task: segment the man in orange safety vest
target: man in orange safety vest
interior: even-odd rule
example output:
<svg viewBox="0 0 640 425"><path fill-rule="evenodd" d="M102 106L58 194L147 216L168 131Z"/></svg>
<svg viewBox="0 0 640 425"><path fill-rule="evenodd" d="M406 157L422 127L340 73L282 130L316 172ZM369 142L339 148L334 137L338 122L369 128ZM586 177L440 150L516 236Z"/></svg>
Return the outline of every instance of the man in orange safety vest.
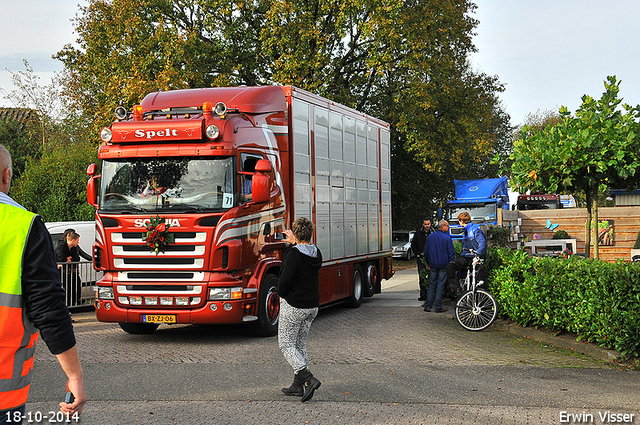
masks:
<svg viewBox="0 0 640 425"><path fill-rule="evenodd" d="M52 241L41 217L27 211L8 196L12 176L11 157L6 148L0 144L0 306L0 423L22 423L30 384L37 340L40 333L50 350L56 357L67 377L67 390L71 392L75 399L72 403L60 402L60 410L70 417L81 413L86 400L82 369L79 361L74 333L55 261Z"/></svg>

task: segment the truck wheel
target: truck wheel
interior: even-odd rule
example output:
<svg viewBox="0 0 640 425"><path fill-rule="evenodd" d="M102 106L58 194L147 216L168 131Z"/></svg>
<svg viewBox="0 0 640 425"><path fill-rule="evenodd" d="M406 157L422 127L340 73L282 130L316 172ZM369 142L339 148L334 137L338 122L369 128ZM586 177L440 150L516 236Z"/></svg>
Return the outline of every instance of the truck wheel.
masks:
<svg viewBox="0 0 640 425"><path fill-rule="evenodd" d="M150 334L154 332L158 328L159 324L147 323L128 323L120 322L119 325L124 331L130 334Z"/></svg>
<svg viewBox="0 0 640 425"><path fill-rule="evenodd" d="M258 304L258 320L255 324L255 331L258 336L275 336L278 332L278 322L280 306L280 300L277 291L278 278L274 275L269 274L265 276L260 288Z"/></svg>
<svg viewBox="0 0 640 425"><path fill-rule="evenodd" d="M363 293L364 289L364 279L362 271L360 265L356 264L353 269L353 293L347 300L347 305L352 308L356 308L360 306L362 302Z"/></svg>
<svg viewBox="0 0 640 425"><path fill-rule="evenodd" d="M374 295L376 288L378 284L378 273L377 268L374 262L369 262L366 266L366 284L364 296L367 297L371 297Z"/></svg>

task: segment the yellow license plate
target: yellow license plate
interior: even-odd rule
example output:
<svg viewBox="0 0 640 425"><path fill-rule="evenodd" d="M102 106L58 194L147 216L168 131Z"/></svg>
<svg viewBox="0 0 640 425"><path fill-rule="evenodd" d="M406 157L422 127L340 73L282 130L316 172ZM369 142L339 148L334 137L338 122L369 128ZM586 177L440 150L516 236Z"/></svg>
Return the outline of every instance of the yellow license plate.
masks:
<svg viewBox="0 0 640 425"><path fill-rule="evenodd" d="M143 315L143 322L148 323L176 323L177 319L175 315Z"/></svg>

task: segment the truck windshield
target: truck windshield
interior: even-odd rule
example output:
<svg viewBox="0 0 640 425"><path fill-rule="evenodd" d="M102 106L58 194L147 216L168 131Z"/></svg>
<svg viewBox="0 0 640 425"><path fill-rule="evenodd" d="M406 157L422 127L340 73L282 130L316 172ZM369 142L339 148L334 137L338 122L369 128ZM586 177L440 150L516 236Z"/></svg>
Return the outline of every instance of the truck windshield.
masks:
<svg viewBox="0 0 640 425"><path fill-rule="evenodd" d="M219 210L231 208L234 204L235 183L234 162L233 157L212 159L192 158L143 158L131 160L103 160L99 209L103 211L133 212L142 211L160 211L185 212Z"/></svg>
<svg viewBox="0 0 640 425"><path fill-rule="evenodd" d="M472 222L476 224L491 223L495 222L497 219L497 203L492 203L490 204L470 204L458 206L450 206L447 211L447 221L451 224L458 225L458 221L457 218L459 214L465 211L470 214Z"/></svg>

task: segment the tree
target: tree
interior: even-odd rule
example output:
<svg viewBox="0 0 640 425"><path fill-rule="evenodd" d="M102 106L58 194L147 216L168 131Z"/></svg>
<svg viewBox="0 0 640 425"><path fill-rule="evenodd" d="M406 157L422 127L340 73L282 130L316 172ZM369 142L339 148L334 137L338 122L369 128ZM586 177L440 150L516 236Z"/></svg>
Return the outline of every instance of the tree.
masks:
<svg viewBox="0 0 640 425"><path fill-rule="evenodd" d="M519 127L521 128L526 124L530 129L530 131L543 131L546 127L555 125L561 123L562 119L561 115L557 111L547 110L542 111L538 109L535 113L529 113L525 116L525 120L524 125Z"/></svg>
<svg viewBox="0 0 640 425"><path fill-rule="evenodd" d="M620 83L615 76L609 76L604 83L606 90L599 101L587 95L583 96L581 105L573 117L564 106L559 111L562 121L541 131L532 131L528 125L521 128L520 139L514 142L512 180L520 189L556 193L584 190L588 210L587 228L593 229L594 257L598 259L598 195L609 187L620 188L633 188L640 180L640 127L638 123L640 116L640 105L634 107L624 104L620 110L621 100L618 96ZM590 256L591 230L586 238L586 255Z"/></svg>
<svg viewBox="0 0 640 425"><path fill-rule="evenodd" d="M47 221L89 220L93 218L93 208L86 203L86 166L97 159L97 150L95 144L83 142L78 133L76 117L72 114L66 115L61 99L61 87L57 78L49 85L41 86L39 82L40 78L25 59L25 71L10 72L15 89L9 91L1 90L2 94L17 107L12 111L19 111L28 117L21 121L14 119L0 122L0 142L4 144L12 155L12 166L14 170L11 191L11 196L19 203L29 210L39 214Z"/></svg>
<svg viewBox="0 0 640 425"><path fill-rule="evenodd" d="M38 139L30 138L30 126L37 125L30 122L23 125L20 121L6 119L8 120L0 120L0 143L4 145L11 154L12 160L13 180L18 180L24 172L28 161L33 158L36 159L40 157L42 153L42 147Z"/></svg>
<svg viewBox="0 0 640 425"><path fill-rule="evenodd" d="M292 84L383 119L397 129L393 142L411 153L393 159L420 163L428 176L447 180L451 192L453 177L472 176L487 172L489 160L507 139L497 135L508 125L508 117L500 107L496 94L504 89L497 78L474 72L468 62L468 55L475 50L471 39L477 22L471 16L477 6L467 0L408 0L400 2L389 0L239 0L231 2L219 0L142 0L134 3L121 0L90 0L80 11L74 22L79 48L68 45L56 55L65 64L64 83L69 108L81 112L90 132L87 137L96 138L101 128L110 123L112 111L118 104L130 108L150 91L228 85ZM441 190L426 184L427 198L441 197ZM405 165L393 162L392 169Z"/></svg>
<svg viewBox="0 0 640 425"><path fill-rule="evenodd" d="M63 144L47 151L39 159L31 158L28 162L26 169L21 178L12 183L11 195L14 199L28 210L40 215L47 221L72 221L93 220L95 212L94 208L87 203L86 187L87 183L86 170L87 165L95 161L97 156L95 146L91 143L74 143L72 148L67 144Z"/></svg>
<svg viewBox="0 0 640 425"><path fill-rule="evenodd" d="M62 109L60 92L61 88L58 81L54 81L48 85L42 86L39 83L40 78L33 70L27 60L22 60L25 67L25 71L9 71L11 75L11 81L16 88L10 91L0 88L0 94L17 107L22 108L28 108L34 110L37 115L37 121L40 127L37 133L43 148L52 137L57 128L55 124L63 118L64 114ZM30 130L30 136L37 134Z"/></svg>

